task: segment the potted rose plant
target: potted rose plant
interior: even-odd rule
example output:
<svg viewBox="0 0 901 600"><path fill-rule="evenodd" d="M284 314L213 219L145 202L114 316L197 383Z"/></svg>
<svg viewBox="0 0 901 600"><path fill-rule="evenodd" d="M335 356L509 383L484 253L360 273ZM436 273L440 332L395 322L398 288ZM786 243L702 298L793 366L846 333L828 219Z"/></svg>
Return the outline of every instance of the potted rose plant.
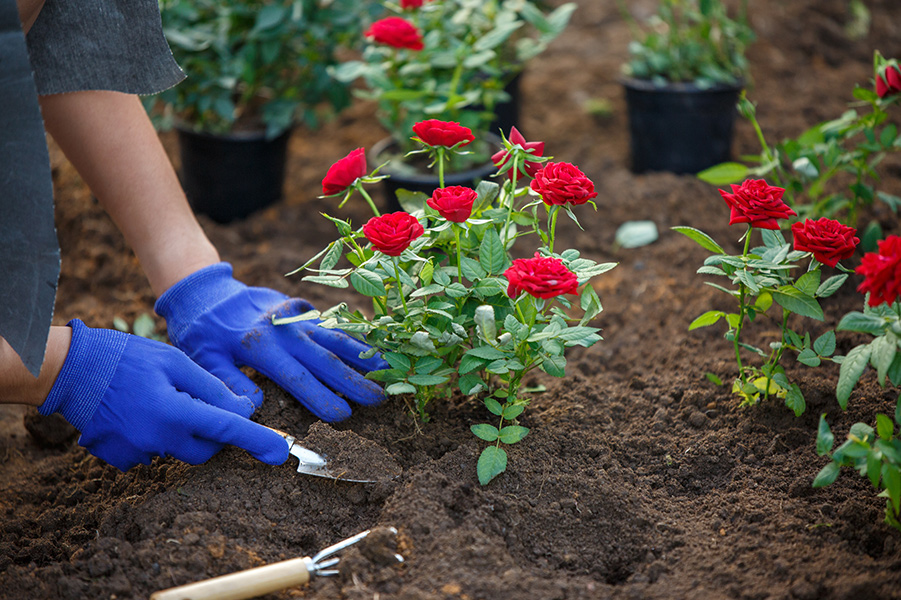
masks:
<svg viewBox="0 0 901 600"><path fill-rule="evenodd" d="M495 127L507 132L517 123L518 111L513 103L513 116L502 122L497 121L499 106L509 106L517 94L514 83L529 59L540 53L564 30L575 7L573 3L564 4L549 12L542 11L540 3L529 0L516 2L459 0L403 0L385 5L391 14L368 24L365 31L365 46L359 59L346 62L332 70L338 80L348 82L362 79L366 86L358 94L377 103L379 120L390 136L372 149L371 161L378 165L390 160L385 172L391 175L389 183L408 189L416 189L430 194L437 186L433 172L404 155L417 148L409 133L415 123L431 119L457 123L479 133L478 140L464 152L449 156L448 173L471 171L456 182L469 183L494 171L487 159L495 150L485 133L496 133Z"/></svg>
<svg viewBox="0 0 901 600"><path fill-rule="evenodd" d="M364 149L357 149L333 165L322 182L324 194L348 199L358 193L368 202L375 216L358 228L347 221L326 215L337 227L338 238L294 272L310 271L303 280L341 288L351 287L372 300L372 314L349 310L346 304L276 320L276 324L307 319L320 319L323 327L338 328L364 339L383 355L390 368L367 375L383 383L388 394L403 396L420 419L428 419L428 402L457 393L482 400L490 422L472 425L472 433L489 443L476 464L479 479L484 485L507 468L506 446L520 441L529 431L519 421L530 400L524 383L527 375L537 369L561 378L565 373L565 348L591 345L600 340L598 329L589 324L601 311L600 299L588 280L616 266L612 263L598 264L573 249L558 249L556 242L557 217L563 214L576 219L574 209L596 197L593 183L576 166L537 156L534 149L506 140L498 160L505 184L483 181L475 188L441 183L418 209L380 214L365 188L382 177L368 170ZM414 137L437 164L439 174L450 157L474 141L471 132L464 128L439 140L420 135ZM511 252L515 241L531 256L513 259Z"/></svg>
<svg viewBox="0 0 901 600"><path fill-rule="evenodd" d="M298 124L313 128L324 118L347 105L351 96L345 85L333 80L325 70L337 62L336 49L359 34L358 5L347 0L280 0L261 3L248 0L160 0L164 30L174 56L187 74L187 80L145 102L159 129L175 127L179 135L182 184L195 210L222 222L238 218L281 198L287 143L292 128Z"/></svg>
<svg viewBox="0 0 901 600"><path fill-rule="evenodd" d="M730 155L736 102L749 73L745 50L754 37L747 20L747 0L742 1L740 14L734 19L729 16L725 4L719 0L661 0L657 12L643 25L637 22L621 1L621 11L632 28L635 39L629 45L630 58L623 68L630 127L632 169L636 172L653 171L669 171L677 173L695 173L707 167L728 160Z"/></svg>

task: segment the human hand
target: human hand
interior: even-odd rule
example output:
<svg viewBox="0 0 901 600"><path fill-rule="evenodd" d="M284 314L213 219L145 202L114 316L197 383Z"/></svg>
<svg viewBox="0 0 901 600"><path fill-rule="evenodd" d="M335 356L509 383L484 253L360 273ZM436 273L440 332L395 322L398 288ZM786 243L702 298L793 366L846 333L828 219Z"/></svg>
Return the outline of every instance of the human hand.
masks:
<svg viewBox="0 0 901 600"><path fill-rule="evenodd" d="M67 357L53 387L38 411L45 416L57 411L82 433L78 443L96 456L124 471L139 463L148 464L154 456L168 455L192 464L204 463L226 444L241 447L263 462L274 465L283 463L288 457L288 445L279 434L248 419L255 407L250 399L235 395L220 381L190 360L184 353L168 345L112 330L87 328L79 319L68 323L72 330L72 339Z"/></svg>
<svg viewBox="0 0 901 600"><path fill-rule="evenodd" d="M367 371L388 367L381 358L360 359L359 355L370 347L340 331L321 328L316 320L273 326L272 316L293 316L313 309L311 304L270 289L250 287L232 278L232 266L227 263L219 263L200 270L175 284L158 299L154 310L167 320L169 336L173 343L199 364L226 383L235 393L250 397L258 407L263 401L262 391L240 370L239 366L249 366L269 377L325 422L338 421L351 415L351 407L339 394L361 405L375 405L385 397L380 386L362 376L356 369Z"/></svg>

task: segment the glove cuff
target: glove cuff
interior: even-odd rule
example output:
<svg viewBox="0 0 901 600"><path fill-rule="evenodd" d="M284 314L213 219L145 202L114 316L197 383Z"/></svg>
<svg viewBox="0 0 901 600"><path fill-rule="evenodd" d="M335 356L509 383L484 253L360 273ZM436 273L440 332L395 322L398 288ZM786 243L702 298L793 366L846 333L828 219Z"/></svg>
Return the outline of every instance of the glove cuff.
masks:
<svg viewBox="0 0 901 600"><path fill-rule="evenodd" d="M232 277L233 269L231 263L221 262L203 268L182 279L172 286L159 297L154 306L155 312L166 319L169 338L177 345L187 328L193 323L197 316L203 314L219 302L246 287Z"/></svg>
<svg viewBox="0 0 901 600"><path fill-rule="evenodd" d="M43 404L38 409L39 413L46 416L58 411L72 425L81 432L91 420L107 389L115 373L128 340L128 335L118 331L107 329L90 329L80 320L74 319L67 324L72 330L72 338L68 354L61 370L51 390Z"/></svg>

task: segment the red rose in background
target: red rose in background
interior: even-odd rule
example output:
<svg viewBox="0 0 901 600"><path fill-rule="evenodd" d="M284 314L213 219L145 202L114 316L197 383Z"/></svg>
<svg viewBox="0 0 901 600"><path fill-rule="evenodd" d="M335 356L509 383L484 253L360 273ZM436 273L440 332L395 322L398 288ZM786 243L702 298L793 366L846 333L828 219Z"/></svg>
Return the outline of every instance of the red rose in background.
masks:
<svg viewBox="0 0 901 600"><path fill-rule="evenodd" d="M569 163L559 163L549 162L536 172L530 185L533 190L538 193L546 205L563 205L567 204L580 205L597 196L593 182L577 167Z"/></svg>
<svg viewBox="0 0 901 600"><path fill-rule="evenodd" d="M323 194L327 196L338 194L343 192L355 182L359 178L367 174L367 166L364 148L357 148L331 166L322 182Z"/></svg>
<svg viewBox="0 0 901 600"><path fill-rule="evenodd" d="M434 119L430 119L416 123L413 127L413 131L421 141L430 146L439 146L452 147L458 144L462 146L468 145L475 139L471 130L467 127L463 126L456 122L451 122Z"/></svg>
<svg viewBox="0 0 901 600"><path fill-rule="evenodd" d="M758 228L776 230L781 229L776 219L784 219L797 214L781 200L785 189L768 185L764 180L746 180L739 186L732 184L732 195L720 189L720 193L731 209L731 216L729 224L746 223Z"/></svg>
<svg viewBox="0 0 901 600"><path fill-rule="evenodd" d="M503 274L508 280L507 295L511 298L516 298L521 292L525 292L537 298L547 299L566 294L576 294L578 286L577 276L564 265L561 259L549 257L541 257L537 251L532 259L515 259L512 265Z"/></svg>
<svg viewBox="0 0 901 600"><path fill-rule="evenodd" d="M876 87L877 95L881 98L901 92L901 70L896 66L890 64L885 67L881 73L877 72L876 77Z"/></svg>
<svg viewBox="0 0 901 600"><path fill-rule="evenodd" d="M427 201L428 206L439 212L441 216L449 221L461 223L467 220L470 216L472 212L472 207L477 195L475 190L462 186L450 186L448 187L436 189Z"/></svg>
<svg viewBox="0 0 901 600"><path fill-rule="evenodd" d="M371 218L362 228L363 233L376 249L390 256L399 256L410 244L414 240L423 235L424 229L417 219L408 213L402 211Z"/></svg>
<svg viewBox="0 0 901 600"><path fill-rule="evenodd" d="M406 10L411 9L419 8L424 4L424 0L401 0L400 4L402 9Z"/></svg>
<svg viewBox="0 0 901 600"><path fill-rule="evenodd" d="M375 22L364 32L364 36L373 38L376 42L397 48L416 50L422 50L424 46L421 34L415 26L400 17L388 17Z"/></svg>
<svg viewBox="0 0 901 600"><path fill-rule="evenodd" d="M512 127L508 139L511 143L520 145L527 150L534 150L533 156L543 156L544 142L527 142L520 132L514 127ZM509 153L505 150L501 150L494 154L491 160L499 169L507 163L509 159ZM523 167L527 175L534 178L536 172L541 168L542 163L537 162L525 161ZM512 180L514 174L511 168L507 173L508 177Z"/></svg>
<svg viewBox="0 0 901 600"><path fill-rule="evenodd" d="M864 276L864 280L857 289L862 293L870 293L868 302L869 306L876 306L882 303L893 304L901 293L901 237L895 236L890 236L878 242L878 252L872 252L865 254L855 272Z"/></svg>
<svg viewBox="0 0 901 600"><path fill-rule="evenodd" d="M839 261L851 257L860 241L856 234L855 229L828 218L823 217L816 220L808 219L803 222L794 223L791 227L794 239L794 246L796 250L813 253L814 259L833 268Z"/></svg>

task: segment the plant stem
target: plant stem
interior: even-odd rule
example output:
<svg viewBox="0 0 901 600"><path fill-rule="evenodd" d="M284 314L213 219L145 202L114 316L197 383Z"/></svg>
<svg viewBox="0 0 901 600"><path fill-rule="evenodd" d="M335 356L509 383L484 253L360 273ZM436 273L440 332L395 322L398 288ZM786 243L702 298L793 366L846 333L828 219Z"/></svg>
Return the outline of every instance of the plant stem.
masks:
<svg viewBox="0 0 901 600"><path fill-rule="evenodd" d="M507 202L507 214L505 220L503 232L503 238L504 248L506 249L509 242L508 233L514 207L516 194L516 188L518 172L518 155L514 151L513 156L512 179L505 184L505 188L510 190L509 193L509 202Z"/></svg>
<svg viewBox="0 0 901 600"><path fill-rule="evenodd" d="M553 250L555 238L555 231L558 213L560 207L556 205L548 208L549 212L549 251L553 254Z"/></svg>
<svg viewBox="0 0 901 600"><path fill-rule="evenodd" d="M733 340L734 349L736 360L738 366L740 379L743 385L747 383L745 372L742 363L740 353L740 337L746 312L745 300L747 292L747 289L744 283L739 283L739 318ZM753 229L750 225L745 235L745 242L742 257L746 257L748 253L750 245L750 239Z"/></svg>
<svg viewBox="0 0 901 600"><path fill-rule="evenodd" d="M408 311L404 295L402 288L402 283L400 277L399 261L398 257L393 257L393 262L395 273L395 278L397 286L398 293L401 299L402 304L405 314L408 314Z"/></svg>
<svg viewBox="0 0 901 600"><path fill-rule="evenodd" d="M454 234L455 239L456 251L457 265L458 277L458 282L462 284L462 255L460 241L460 228L457 224L452 224L451 227Z"/></svg>
<svg viewBox="0 0 901 600"><path fill-rule="evenodd" d="M436 148L438 162L439 188L445 188L444 177L444 171L445 149L442 145Z"/></svg>
<svg viewBox="0 0 901 600"><path fill-rule="evenodd" d="M376 217L381 216L379 211L373 201L369 194L363 189L362 184L356 187L368 204Z"/></svg>

